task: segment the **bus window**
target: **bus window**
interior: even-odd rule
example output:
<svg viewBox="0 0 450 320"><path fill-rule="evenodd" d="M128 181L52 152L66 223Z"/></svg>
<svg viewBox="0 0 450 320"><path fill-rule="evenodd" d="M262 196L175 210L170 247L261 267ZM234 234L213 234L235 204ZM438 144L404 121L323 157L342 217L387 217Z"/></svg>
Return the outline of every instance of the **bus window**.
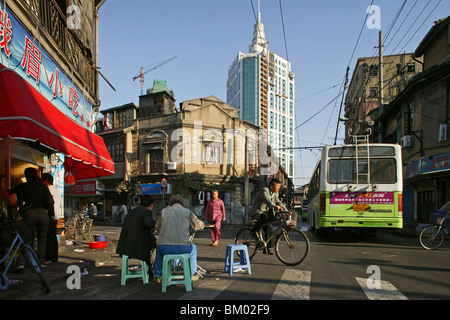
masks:
<svg viewBox="0 0 450 320"><path fill-rule="evenodd" d="M328 178L327 176L328 183L335 184L347 184L351 183L355 184L357 179L356 166L356 159L333 159L328 162ZM393 184L397 182L396 173L396 168L395 159L371 158L370 163L370 183L387 184ZM365 166L359 169L359 174L367 173L367 167ZM367 183L367 181L362 181L362 183Z"/></svg>

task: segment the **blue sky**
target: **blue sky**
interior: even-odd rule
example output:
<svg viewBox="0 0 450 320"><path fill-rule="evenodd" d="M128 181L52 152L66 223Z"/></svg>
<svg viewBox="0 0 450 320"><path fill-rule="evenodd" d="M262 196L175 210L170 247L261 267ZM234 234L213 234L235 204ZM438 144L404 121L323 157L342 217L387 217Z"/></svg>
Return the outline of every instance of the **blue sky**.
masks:
<svg viewBox="0 0 450 320"><path fill-rule="evenodd" d="M107 0L99 12L99 63L101 71L117 90L113 91L105 81L100 81L101 110L132 102L139 103L140 83L131 79L139 73L141 67L149 69L174 56L178 58L146 74L144 89L151 87L154 79L166 80L169 88L174 91L177 105L186 100L213 95L226 102L226 85L228 69L239 51L246 53L252 40L255 21L253 9L257 10L257 0L161 0ZM385 36L397 13L401 12L386 42L385 54L395 54L413 52L436 20L446 17L450 14L450 0L319 0L315 1L295 0L281 0L283 17L280 13L280 0L261 0L261 19L264 24L270 50L290 60L296 79L296 126L300 125L319 111L324 110L296 130L296 147L303 147L334 144L334 140L341 98L334 100L339 94L345 77L346 67L350 67L350 79L358 57L375 56L379 30L369 28L364 24L370 4L380 7L381 29ZM308 183L317 159L319 151L315 149L295 150L296 162L294 183L298 186ZM344 137L343 127L339 128L339 139ZM282 17L284 21L286 44L284 40Z"/></svg>

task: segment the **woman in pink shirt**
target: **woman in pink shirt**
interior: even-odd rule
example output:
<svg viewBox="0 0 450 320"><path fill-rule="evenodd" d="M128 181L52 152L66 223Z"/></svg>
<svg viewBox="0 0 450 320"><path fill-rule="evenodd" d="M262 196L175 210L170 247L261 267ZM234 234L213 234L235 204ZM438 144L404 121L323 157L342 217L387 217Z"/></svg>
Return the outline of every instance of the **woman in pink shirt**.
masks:
<svg viewBox="0 0 450 320"><path fill-rule="evenodd" d="M211 229L211 235L213 243L212 245L215 246L219 243L221 236L220 229L221 225L221 221L225 221L226 217L225 212L224 202L218 197L218 191L213 189L212 194L212 198L208 202L205 212L205 219L209 221L210 223L215 225Z"/></svg>

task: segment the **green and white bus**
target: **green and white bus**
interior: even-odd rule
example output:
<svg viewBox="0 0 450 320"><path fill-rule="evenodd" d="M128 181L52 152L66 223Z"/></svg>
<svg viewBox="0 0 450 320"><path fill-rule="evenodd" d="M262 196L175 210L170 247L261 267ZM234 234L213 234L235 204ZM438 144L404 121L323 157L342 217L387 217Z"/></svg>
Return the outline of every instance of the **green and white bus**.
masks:
<svg viewBox="0 0 450 320"><path fill-rule="evenodd" d="M403 228L403 203L402 199L403 183L401 149L398 144L372 144L367 142L363 144L356 142L355 144L328 146L323 148L310 182L308 196L309 201L308 216L308 222L313 232L319 232L331 228L349 228L356 229L364 233L375 234L378 228Z"/></svg>

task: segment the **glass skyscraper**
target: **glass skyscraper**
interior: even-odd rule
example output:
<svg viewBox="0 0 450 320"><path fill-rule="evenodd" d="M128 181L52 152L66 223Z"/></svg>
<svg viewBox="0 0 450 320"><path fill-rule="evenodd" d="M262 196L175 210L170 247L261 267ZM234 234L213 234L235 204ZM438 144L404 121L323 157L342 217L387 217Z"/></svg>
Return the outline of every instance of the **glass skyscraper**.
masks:
<svg viewBox="0 0 450 320"><path fill-rule="evenodd" d="M286 171L289 177L293 180L294 176L294 140L295 106L295 79L294 74L291 70L291 63L282 57L270 51L265 37L264 26L261 22L261 15L258 9L258 17L254 29L253 40L248 54L239 52L228 71L227 92L227 103L237 109L241 118L257 125L267 130L268 142L280 159L280 163Z"/></svg>

